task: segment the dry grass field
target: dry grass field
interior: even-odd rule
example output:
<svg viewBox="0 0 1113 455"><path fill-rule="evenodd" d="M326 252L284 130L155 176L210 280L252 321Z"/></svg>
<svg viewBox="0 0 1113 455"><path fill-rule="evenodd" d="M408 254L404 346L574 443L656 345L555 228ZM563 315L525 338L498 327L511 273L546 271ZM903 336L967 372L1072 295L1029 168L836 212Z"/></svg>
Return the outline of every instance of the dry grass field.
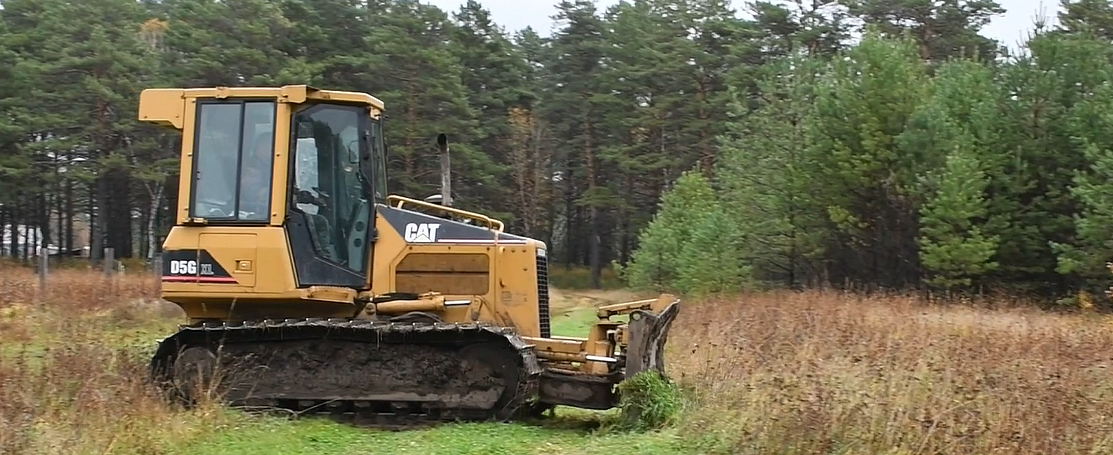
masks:
<svg viewBox="0 0 1113 455"><path fill-rule="evenodd" d="M869 454L1058 454L1113 453L1113 349L1113 326L1106 317L1094 315L1053 315L1025 309L981 310L968 307L929 307L909 298L863 298L835 295L779 293L700 303L701 310L684 312L670 340L672 369L694 399L693 409L680 424L686 434L703 435L709 451L730 453Z"/></svg>
<svg viewBox="0 0 1113 455"><path fill-rule="evenodd" d="M110 282L95 272L53 271L48 289L39 293L33 272L7 266L0 270L0 453L54 454L71 453L159 453L167 449L164 445L203 430L204 415L180 413L165 405L143 381L146 365L144 346L152 346L160 333L170 333L182 314L176 307L149 297L157 294L157 283L152 275L118 277Z"/></svg>
<svg viewBox="0 0 1113 455"><path fill-rule="evenodd" d="M894 454L1072 454L1113 453L1113 325L1105 315L1055 315L1021 308L989 310L962 306L927 306L910 297L872 298L817 293L775 293L687 302L672 332L667 355L671 374L685 393L685 405L670 426L647 434L607 434L605 430L586 430L576 421L596 419L593 414L560 410L555 424L540 425L451 426L447 429L384 435L369 430L312 423L260 422L214 405L186 412L164 404L144 382L147 355L157 339L172 332L182 313L156 298L158 283L150 274L120 276L110 282L94 272L54 271L47 291L39 292L33 272L18 268L0 267L0 454L84 454L265 453L269 438L279 438L285 453L583 453ZM575 309L622 294L610 291L593 299L580 292L561 304L568 315L567 331L573 332L590 318L573 315Z"/></svg>

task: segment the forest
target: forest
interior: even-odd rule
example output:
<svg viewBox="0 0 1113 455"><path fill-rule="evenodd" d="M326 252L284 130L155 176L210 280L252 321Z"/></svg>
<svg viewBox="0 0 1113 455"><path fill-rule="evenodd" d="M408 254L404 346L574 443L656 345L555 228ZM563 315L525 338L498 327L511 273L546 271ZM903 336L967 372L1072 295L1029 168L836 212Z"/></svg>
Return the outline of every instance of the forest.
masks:
<svg viewBox="0 0 1113 455"><path fill-rule="evenodd" d="M177 202L179 145L177 134L136 121L138 94L144 88L300 84L370 93L386 102L390 192L420 198L438 192L440 179L435 137L444 132L452 143L454 205L505 220L508 229L548 242L554 262L589 268L596 287L604 269L616 268L631 285L690 293L774 287L1002 292L1068 297L1085 291L1099 296L1113 281L1107 262L1113 259L1113 7L1108 0L1063 0L1054 26L1040 17L1024 42L999 43L978 32L1006 9L992 0L814 0L731 2L724 0L627 0L604 9L587 0L561 0L551 37L532 30L506 31L477 0L449 12L414 0L1 0L0 5L0 215L5 255L26 260L41 246L63 256L87 249L93 262L110 246L118 259L156 256Z"/></svg>

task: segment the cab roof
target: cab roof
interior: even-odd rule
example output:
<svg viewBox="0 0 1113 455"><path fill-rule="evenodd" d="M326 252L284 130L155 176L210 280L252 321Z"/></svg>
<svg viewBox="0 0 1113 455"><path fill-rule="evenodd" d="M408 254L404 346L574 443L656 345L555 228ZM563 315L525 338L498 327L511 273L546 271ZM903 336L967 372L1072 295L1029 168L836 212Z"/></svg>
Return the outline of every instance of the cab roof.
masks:
<svg viewBox="0 0 1113 455"><path fill-rule="evenodd" d="M230 98L273 98L281 102L299 104L311 100L349 102L367 105L380 112L385 108L382 101L366 93L319 89L303 84L277 87L229 87L181 88L153 88L143 90L140 95L139 112L139 120L182 128L182 112L186 99L205 98L225 99Z"/></svg>

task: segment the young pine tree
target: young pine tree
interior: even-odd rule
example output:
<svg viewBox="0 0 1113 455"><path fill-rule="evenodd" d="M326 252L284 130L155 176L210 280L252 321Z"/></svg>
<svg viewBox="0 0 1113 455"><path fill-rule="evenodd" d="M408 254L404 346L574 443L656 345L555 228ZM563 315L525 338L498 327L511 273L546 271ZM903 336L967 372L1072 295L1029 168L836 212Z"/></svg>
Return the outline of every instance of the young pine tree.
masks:
<svg viewBox="0 0 1113 455"><path fill-rule="evenodd" d="M1113 150L1093 144L1088 144L1085 149L1086 156L1092 160L1090 168L1078 174L1071 191L1084 205L1083 212L1076 216L1076 226L1078 238L1075 244L1052 244L1060 255L1058 270L1061 274L1076 273L1089 281L1108 283L1108 272L1105 268L1106 263L1113 257L1113 183Z"/></svg>
<svg viewBox="0 0 1113 455"><path fill-rule="evenodd" d="M996 267L997 263L990 260L996 251L998 237L983 233L980 221L986 216L986 202L982 196L988 181L971 146L972 139L968 134L955 142L954 150L946 158L942 172L929 174L927 185L935 190L920 211L919 259L928 275L926 282L930 285L950 290L957 287L967 287L973 284L973 279Z"/></svg>
<svg viewBox="0 0 1113 455"><path fill-rule="evenodd" d="M917 255L916 226L918 190L914 183L923 168L923 157L902 149L898 138L906 130L909 120L926 101L930 84L925 65L917 58L915 45L912 41L889 39L872 32L842 58L835 60L816 85L815 110L809 130L812 143L808 149L809 168L818 170L809 183L811 190L809 203L822 204L834 229L829 230L831 240L824 244L832 281L886 288L900 288L919 281L919 270L912 258Z"/></svg>
<svg viewBox="0 0 1113 455"><path fill-rule="evenodd" d="M901 148L908 156L916 156L917 173L928 177L920 180L915 202L919 205L918 257L928 285L948 289L972 284L988 271L996 269L995 257L998 251L1000 223L991 221L989 214L991 170L996 169L1001 156L992 154L996 133L994 122L997 97L992 77L992 70L973 60L957 60L941 64L931 82L931 98L917 110L898 139Z"/></svg>
<svg viewBox="0 0 1113 455"><path fill-rule="evenodd" d="M659 212L639 236L639 247L632 255L631 262L622 272L632 287L687 292L694 290L715 291L724 290L724 282L728 286L741 280L748 272L737 253L738 247L731 224L723 211L709 179L694 170L683 174L671 189L662 194Z"/></svg>
<svg viewBox="0 0 1113 455"><path fill-rule="evenodd" d="M1107 287L1112 283L1105 263L1113 259L1113 183L1113 140L1109 139L1113 129L1113 114L1109 113L1112 106L1113 87L1105 85L1096 90L1095 96L1076 105L1072 117L1075 142L1082 151L1088 163L1085 167L1076 171L1069 193L1081 203L1081 211L1074 216L1076 236L1073 242L1053 242L1052 246L1058 254L1058 273L1071 274L1081 277L1084 286L1096 291Z"/></svg>
<svg viewBox="0 0 1113 455"><path fill-rule="evenodd" d="M716 203L708 214L694 224L688 241L681 246L678 258L676 290L688 294L700 295L738 291L752 287L752 268L744 259L737 230L722 206Z"/></svg>

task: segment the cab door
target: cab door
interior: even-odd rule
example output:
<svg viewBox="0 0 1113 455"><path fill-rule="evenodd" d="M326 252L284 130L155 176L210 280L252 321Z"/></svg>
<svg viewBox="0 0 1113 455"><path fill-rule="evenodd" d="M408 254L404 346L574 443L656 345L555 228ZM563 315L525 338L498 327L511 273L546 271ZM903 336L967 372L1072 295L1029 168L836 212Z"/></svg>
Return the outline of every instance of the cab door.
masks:
<svg viewBox="0 0 1113 455"><path fill-rule="evenodd" d="M285 224L294 262L299 287L318 285L339 286L363 290L370 288L368 269L371 257L373 185L360 170L361 157L371 157L372 142L365 140L368 124L368 110L364 107L335 104L309 104L300 106L293 114L291 130L288 215Z"/></svg>

